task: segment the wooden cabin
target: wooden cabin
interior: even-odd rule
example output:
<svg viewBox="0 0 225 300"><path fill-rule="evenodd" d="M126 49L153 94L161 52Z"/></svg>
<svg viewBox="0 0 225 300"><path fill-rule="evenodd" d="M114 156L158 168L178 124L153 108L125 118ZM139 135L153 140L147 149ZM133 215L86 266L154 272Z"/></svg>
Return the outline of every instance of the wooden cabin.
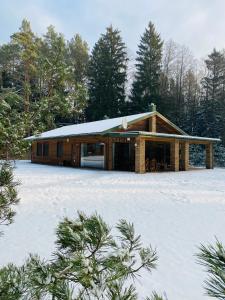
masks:
<svg viewBox="0 0 225 300"><path fill-rule="evenodd" d="M190 136L158 112L152 103L150 112L110 119L86 123L65 126L45 132L39 135L29 137L25 139L32 142L31 161L35 163L40 163L69 166L80 168L96 168L110 170L116 170L133 171L140 173L159 171L186 171L189 167L189 144L201 144L205 145L206 157L206 168L213 169L213 144L221 139L216 139L204 137Z"/></svg>

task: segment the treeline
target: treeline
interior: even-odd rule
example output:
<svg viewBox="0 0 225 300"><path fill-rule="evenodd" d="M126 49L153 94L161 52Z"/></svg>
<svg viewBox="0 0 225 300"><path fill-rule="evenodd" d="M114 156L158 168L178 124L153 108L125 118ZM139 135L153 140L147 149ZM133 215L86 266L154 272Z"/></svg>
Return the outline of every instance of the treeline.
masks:
<svg viewBox="0 0 225 300"><path fill-rule="evenodd" d="M13 124L20 124L20 133L15 127L14 137L18 134L22 135L49 129L67 124L89 121L148 111L151 102L155 102L158 111L165 115L189 134L213 137L221 137L225 145L225 52L214 50L203 63L194 58L187 47L181 46L170 40L166 42L162 40L154 25L150 22L142 35L138 45L138 49L134 62L128 55L127 47L123 41L120 31L110 26L100 37L90 53L87 42L77 33L69 42L61 33L56 32L53 26L48 27L46 34L40 37L34 34L28 21L23 20L20 30L13 34L9 43L0 46L0 89L1 109L0 113L4 120L0 128L9 128Z"/></svg>

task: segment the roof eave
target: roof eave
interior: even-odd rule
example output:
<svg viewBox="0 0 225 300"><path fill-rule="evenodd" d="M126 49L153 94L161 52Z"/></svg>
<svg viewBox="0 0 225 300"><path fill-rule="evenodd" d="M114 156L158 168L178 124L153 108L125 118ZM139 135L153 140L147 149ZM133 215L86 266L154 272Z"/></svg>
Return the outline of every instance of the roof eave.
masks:
<svg viewBox="0 0 225 300"><path fill-rule="evenodd" d="M35 136L24 138L25 141L32 141L45 140L62 139L74 137L83 136L89 136L102 135L102 132L96 132L94 133L89 133L75 134L61 135L59 136L49 137Z"/></svg>
<svg viewBox="0 0 225 300"><path fill-rule="evenodd" d="M130 131L126 132L111 132L107 133L108 136L123 137L132 137L141 136L146 137L165 138L169 138L181 140L192 140L205 142L209 141L210 142L221 142L221 139L217 138L202 137L196 136L185 135L167 134L154 132L136 131Z"/></svg>

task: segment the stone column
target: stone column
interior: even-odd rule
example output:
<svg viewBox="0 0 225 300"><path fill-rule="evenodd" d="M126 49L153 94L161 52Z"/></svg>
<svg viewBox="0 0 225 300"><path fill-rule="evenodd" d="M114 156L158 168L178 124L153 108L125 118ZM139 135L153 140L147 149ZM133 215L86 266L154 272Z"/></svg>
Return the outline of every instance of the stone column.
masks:
<svg viewBox="0 0 225 300"><path fill-rule="evenodd" d="M174 141L170 143L170 159L171 167L172 171L179 171L179 142L178 140L174 140Z"/></svg>
<svg viewBox="0 0 225 300"><path fill-rule="evenodd" d="M211 143L207 144L206 145L206 168L209 169L213 169L214 165L213 164L213 144Z"/></svg>
<svg viewBox="0 0 225 300"><path fill-rule="evenodd" d="M187 171L189 168L189 142L184 142L182 143L181 144L181 160L182 170Z"/></svg>
<svg viewBox="0 0 225 300"><path fill-rule="evenodd" d="M145 140L143 138L139 137L137 137L135 141L135 172L138 173L145 173Z"/></svg>

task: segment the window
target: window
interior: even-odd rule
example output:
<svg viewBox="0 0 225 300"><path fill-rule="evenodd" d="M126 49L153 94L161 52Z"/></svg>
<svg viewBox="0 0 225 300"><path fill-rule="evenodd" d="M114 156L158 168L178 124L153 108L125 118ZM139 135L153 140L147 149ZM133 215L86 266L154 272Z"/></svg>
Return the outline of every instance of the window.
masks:
<svg viewBox="0 0 225 300"><path fill-rule="evenodd" d="M43 156L48 156L49 154L49 144L48 143L44 143L43 146Z"/></svg>
<svg viewBox="0 0 225 300"><path fill-rule="evenodd" d="M57 157L59 158L63 156L63 142L57 142Z"/></svg>
<svg viewBox="0 0 225 300"><path fill-rule="evenodd" d="M104 166L104 144L102 143L82 143L81 146L81 166L84 167L102 168L103 170Z"/></svg>
<svg viewBox="0 0 225 300"><path fill-rule="evenodd" d="M37 156L42 156L42 143L37 143Z"/></svg>

